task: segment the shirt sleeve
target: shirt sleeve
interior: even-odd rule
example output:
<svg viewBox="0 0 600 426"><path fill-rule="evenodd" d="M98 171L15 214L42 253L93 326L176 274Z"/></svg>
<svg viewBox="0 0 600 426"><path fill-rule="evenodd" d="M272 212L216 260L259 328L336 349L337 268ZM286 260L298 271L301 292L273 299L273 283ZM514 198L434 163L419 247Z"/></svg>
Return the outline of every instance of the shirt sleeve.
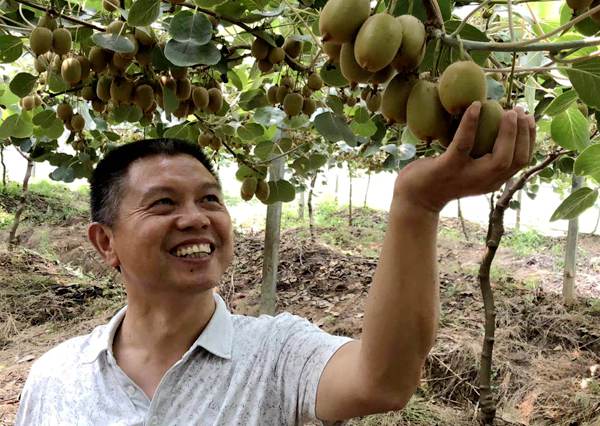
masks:
<svg viewBox="0 0 600 426"><path fill-rule="evenodd" d="M281 347L275 367L275 374L284 396L283 405L289 424L301 425L305 422L321 422L316 418L316 398L319 381L327 363L338 349L345 344L353 340L352 338L328 334L304 318L287 313L282 313L274 318L277 325L277 333L282 333ZM344 423L320 423L324 425L339 425Z"/></svg>

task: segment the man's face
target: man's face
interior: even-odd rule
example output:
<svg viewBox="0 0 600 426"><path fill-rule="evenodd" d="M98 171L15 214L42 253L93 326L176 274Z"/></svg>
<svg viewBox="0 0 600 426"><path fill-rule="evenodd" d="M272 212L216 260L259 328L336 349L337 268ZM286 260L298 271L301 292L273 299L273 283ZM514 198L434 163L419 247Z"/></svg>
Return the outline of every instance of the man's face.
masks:
<svg viewBox="0 0 600 426"><path fill-rule="evenodd" d="M140 159L131 164L125 182L118 218L113 228L113 246L125 281L139 289L149 288L154 291L198 293L216 286L233 259L233 236L231 219L225 206L221 190L214 176L196 159L188 155L156 156Z"/></svg>

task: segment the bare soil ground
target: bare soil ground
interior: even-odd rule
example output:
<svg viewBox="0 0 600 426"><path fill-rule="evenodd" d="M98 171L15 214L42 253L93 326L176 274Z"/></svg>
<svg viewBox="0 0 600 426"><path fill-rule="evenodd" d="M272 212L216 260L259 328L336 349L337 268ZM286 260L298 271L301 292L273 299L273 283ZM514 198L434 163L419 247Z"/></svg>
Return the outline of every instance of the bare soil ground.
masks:
<svg viewBox="0 0 600 426"><path fill-rule="evenodd" d="M562 269L560 251L552 248L564 247L564 239L546 238L528 255L506 247L499 250L492 275L497 311L497 326L493 377L498 401L498 425L600 425L600 258L600 238L583 236L580 240L578 263L578 304L566 309L561 302ZM103 265L85 239L86 220L82 218L48 228L33 224L25 225L21 237L22 247L11 253L0 250L0 424L12 424L18 405L18 398L32 361L53 346L70 337L90 332L94 326L105 323L126 301L115 273ZM485 230L473 224L467 224L471 243L463 238L458 221L445 219L441 222L438 249L440 267L442 314L438 338L424 369L422 384L410 404L402 412L354 419L350 425L474 425L478 400L477 377L483 329L483 308L477 281L477 266L482 255ZM356 213L363 225L344 230L318 229L317 236L335 231L339 237L334 244L310 240L306 228L289 229L282 233L278 289L278 311L289 311L307 318L330 333L360 338L365 300L377 262L377 257L362 254L377 252L386 218L384 214L363 210ZM235 313L258 315L263 239L262 233L241 233L237 235L235 260L218 290ZM380 232L379 237L365 240L365 234ZM6 239L0 230L0 242Z"/></svg>

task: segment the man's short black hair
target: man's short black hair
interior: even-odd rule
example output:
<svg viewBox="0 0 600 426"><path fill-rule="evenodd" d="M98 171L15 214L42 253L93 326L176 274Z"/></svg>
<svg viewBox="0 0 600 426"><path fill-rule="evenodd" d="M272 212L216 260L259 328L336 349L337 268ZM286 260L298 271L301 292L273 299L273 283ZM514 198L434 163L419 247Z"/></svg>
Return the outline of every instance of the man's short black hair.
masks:
<svg viewBox="0 0 600 426"><path fill-rule="evenodd" d="M119 206L123 196L124 185L129 167L133 162L139 159L158 155L173 156L184 154L190 155L200 161L213 176L219 181L212 164L199 145L194 144L180 139L161 138L140 140L122 145L109 151L97 165L90 179L90 196L91 218L93 222L98 222L106 225L113 226L118 216Z"/></svg>

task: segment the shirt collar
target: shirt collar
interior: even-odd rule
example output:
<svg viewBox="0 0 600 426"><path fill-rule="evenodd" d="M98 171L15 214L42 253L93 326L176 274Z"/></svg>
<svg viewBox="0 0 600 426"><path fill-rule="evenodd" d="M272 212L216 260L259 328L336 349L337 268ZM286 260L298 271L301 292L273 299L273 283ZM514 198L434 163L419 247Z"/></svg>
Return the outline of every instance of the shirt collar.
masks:
<svg viewBox="0 0 600 426"><path fill-rule="evenodd" d="M217 293L212 293L217 307L205 328L192 345L188 351L189 352L198 347L202 347L217 356L227 359L231 359L233 336L233 328L232 315L228 309L224 301ZM112 352L112 344L117 330L125 316L127 306L123 306L107 324L91 334L87 342L87 346L83 350L83 363L91 363L95 361L101 353L108 351Z"/></svg>

